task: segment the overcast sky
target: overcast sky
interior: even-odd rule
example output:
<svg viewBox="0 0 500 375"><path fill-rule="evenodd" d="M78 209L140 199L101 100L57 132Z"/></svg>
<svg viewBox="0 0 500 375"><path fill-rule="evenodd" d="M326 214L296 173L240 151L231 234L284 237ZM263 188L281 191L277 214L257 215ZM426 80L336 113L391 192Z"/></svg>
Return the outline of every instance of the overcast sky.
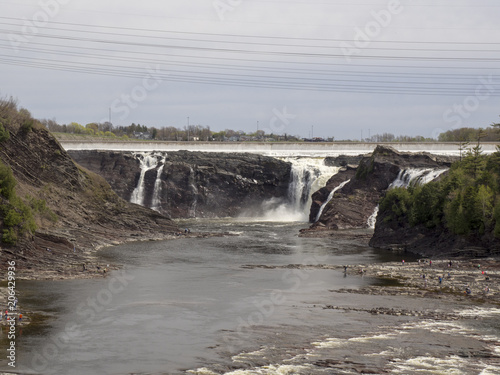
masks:
<svg viewBox="0 0 500 375"><path fill-rule="evenodd" d="M121 1L70 0L0 1L0 96L13 96L37 118L54 118L60 123L86 123L107 121L110 115L113 125L129 125L133 122L156 127L170 126L183 127L188 123L209 126L216 131L228 128L250 132L259 129L280 134L357 139L384 132L435 137L440 132L463 126L484 127L500 119L500 27L498 21L500 4L493 0L312 0L308 1L258 0Z"/></svg>

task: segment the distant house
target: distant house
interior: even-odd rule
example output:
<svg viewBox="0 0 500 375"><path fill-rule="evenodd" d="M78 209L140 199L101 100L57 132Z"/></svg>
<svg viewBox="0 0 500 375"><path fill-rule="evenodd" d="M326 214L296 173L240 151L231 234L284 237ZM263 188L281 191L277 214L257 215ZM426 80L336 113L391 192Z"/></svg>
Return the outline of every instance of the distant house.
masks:
<svg viewBox="0 0 500 375"><path fill-rule="evenodd" d="M150 140L152 139L152 134L148 132L133 132L133 137L137 139Z"/></svg>

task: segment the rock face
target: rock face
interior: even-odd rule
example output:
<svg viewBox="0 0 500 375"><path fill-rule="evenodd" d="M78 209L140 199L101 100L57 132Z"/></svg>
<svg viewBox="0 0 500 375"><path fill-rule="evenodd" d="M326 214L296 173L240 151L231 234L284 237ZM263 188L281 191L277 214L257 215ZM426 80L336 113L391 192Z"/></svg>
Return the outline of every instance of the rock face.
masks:
<svg viewBox="0 0 500 375"><path fill-rule="evenodd" d="M256 206L269 199L286 197L290 179L291 167L290 163L259 155L238 153L210 153L181 151L177 152L145 154L133 153L121 153L101 151L71 151L70 155L80 164L104 177L121 197L128 201L133 200L138 188L142 183L141 204L151 207L174 218L201 217L227 217L236 216L244 210ZM141 179L141 163L144 169L144 160L149 157L155 159Z"/></svg>
<svg viewBox="0 0 500 375"><path fill-rule="evenodd" d="M356 172L356 168L351 166L342 169L335 175L330 178L325 186L319 190L312 194L312 201L309 218L309 222L315 223L319 212L324 203L326 203L328 199L330 194L334 189L338 187L344 182L349 180L355 176Z"/></svg>
<svg viewBox="0 0 500 375"><path fill-rule="evenodd" d="M13 126L9 127L10 138L1 142L0 155L2 162L10 167L17 182L16 189L17 196L23 198L28 195L42 201L45 209L36 215L37 231L31 235L20 238L17 246L2 246L2 257L16 260L19 270L39 269L63 274L73 264L78 264L80 254L100 247L140 239L161 238L178 231L177 225L168 218L154 211L126 202L117 195L103 178L77 165L49 132L38 124L28 131L24 131ZM8 263L2 261L1 267Z"/></svg>
<svg viewBox="0 0 500 375"><path fill-rule="evenodd" d="M408 224L395 223L384 220L389 213L384 212L380 212L377 218L377 222L373 236L368 244L372 247L381 248L389 250L409 252L423 256L444 258L453 257L464 257L471 258L495 256L500 254L500 241L492 236L485 236L474 238L469 238L453 234L449 230L442 228L429 229L422 225L412 227Z"/></svg>
<svg viewBox="0 0 500 375"><path fill-rule="evenodd" d="M410 168L428 168L436 169L449 167L454 159L450 157L442 157L424 153L401 153L389 147L383 146L377 146L372 155L363 157L358 166L355 173L349 169L340 173L335 182L328 185L331 187L344 180L351 179L343 188L336 192L329 204L326 205L321 216L317 222L311 226L310 230L364 228L368 227L368 218L373 214L378 203L383 194L396 179L401 171ZM316 206L323 202L323 199L331 189L329 188L320 193L322 197L318 196ZM315 216L313 211L311 217Z"/></svg>

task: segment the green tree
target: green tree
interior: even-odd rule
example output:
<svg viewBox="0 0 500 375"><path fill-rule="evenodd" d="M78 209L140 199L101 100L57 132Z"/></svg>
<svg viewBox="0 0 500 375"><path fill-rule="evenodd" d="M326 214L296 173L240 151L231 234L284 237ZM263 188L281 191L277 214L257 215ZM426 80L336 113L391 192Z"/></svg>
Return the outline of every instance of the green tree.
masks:
<svg viewBox="0 0 500 375"><path fill-rule="evenodd" d="M495 222L494 233L495 237L500 238L500 196L498 196L496 200L496 203L494 211L494 216Z"/></svg>

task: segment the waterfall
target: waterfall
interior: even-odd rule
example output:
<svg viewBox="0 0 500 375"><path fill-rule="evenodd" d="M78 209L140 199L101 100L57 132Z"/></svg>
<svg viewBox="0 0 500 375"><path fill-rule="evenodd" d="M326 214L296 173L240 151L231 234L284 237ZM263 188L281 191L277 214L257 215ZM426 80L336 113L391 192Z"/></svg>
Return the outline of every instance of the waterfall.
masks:
<svg viewBox="0 0 500 375"><path fill-rule="evenodd" d="M304 158L297 157L293 158L282 158L282 160L292 163L291 178L290 184L288 190L288 204L291 210L300 216L302 221L307 219L312 202L312 193L324 187L329 179L339 171L340 167L332 167L324 165L324 158Z"/></svg>
<svg viewBox="0 0 500 375"><path fill-rule="evenodd" d="M194 218L196 217L196 212L198 200L198 190L196 186L195 175L194 169L190 167L189 184L190 189L194 196L193 202L189 210L189 217Z"/></svg>
<svg viewBox="0 0 500 375"><path fill-rule="evenodd" d="M161 159L162 155L151 153L134 153L133 156L139 160L141 170L139 179L136 187L131 195L130 202L144 206L145 202L145 176L148 171L157 168L160 160L163 160L164 165L167 156L165 156ZM158 205L158 210L159 208L159 201L160 193L156 191L159 190L161 186L161 181L158 180L161 174L162 168L159 169L155 183L155 189L153 195L153 206ZM158 203L155 203L155 194L156 196L156 200Z"/></svg>
<svg viewBox="0 0 500 375"><path fill-rule="evenodd" d="M401 170L395 180L389 186L388 190L399 187L403 187L406 188L412 184L424 185L432 181L448 170L448 168L440 169L424 168L426 169L410 168L409 169ZM379 209L378 204L373 213L368 219L367 222L367 226L374 230L376 222Z"/></svg>
<svg viewBox="0 0 500 375"><path fill-rule="evenodd" d="M315 222L319 221L324 209L328 203L332 200L335 193L339 190L343 188L346 184L350 182L350 178L349 180L343 182L338 186L331 191L327 199L322 205L316 217Z"/></svg>
<svg viewBox="0 0 500 375"><path fill-rule="evenodd" d="M325 186L328 180L340 170L340 168L327 166L324 163L325 158L293 157L285 157L277 159L292 163L290 180L286 200L278 198L274 198L264 201L258 210L252 209L242 213L240 217L247 219L250 218L257 221L269 221L308 222L310 209L312 202L311 194Z"/></svg>
<svg viewBox="0 0 500 375"><path fill-rule="evenodd" d="M370 217L368 218L367 223L368 228L373 229L375 229L376 221L377 221L377 217L379 210L379 205L377 205L374 211Z"/></svg>
<svg viewBox="0 0 500 375"><path fill-rule="evenodd" d="M424 185L438 177L440 175L448 170L447 168L438 170L429 168L423 169L411 168L402 170L401 169L397 177L391 184L388 189L399 187L407 188L411 183L417 184Z"/></svg>
<svg viewBox="0 0 500 375"><path fill-rule="evenodd" d="M161 175L163 171L163 168L166 162L166 155L165 155L158 165L157 174L154 186L154 189L151 208L156 211L160 213L161 205L161 191L162 193L161 184Z"/></svg>

